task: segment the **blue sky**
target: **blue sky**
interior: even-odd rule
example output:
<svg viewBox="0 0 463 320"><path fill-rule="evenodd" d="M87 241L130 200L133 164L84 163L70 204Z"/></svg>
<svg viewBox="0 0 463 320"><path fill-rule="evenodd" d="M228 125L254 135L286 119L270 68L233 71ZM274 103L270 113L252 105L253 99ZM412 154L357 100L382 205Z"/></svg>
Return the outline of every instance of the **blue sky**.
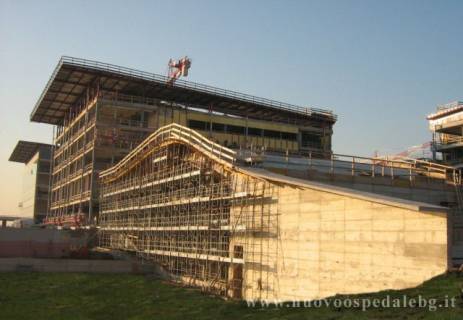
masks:
<svg viewBox="0 0 463 320"><path fill-rule="evenodd" d="M193 60L189 80L300 105L330 108L340 116L334 130L334 151L338 153L372 155L376 149L382 153L395 153L430 140L425 116L434 110L436 105L463 98L463 1L194 1L0 1L0 137L0 214L15 213L21 187L22 165L6 161L18 139L51 142L52 126L28 122L30 113L61 55L68 55L97 60L164 74L168 59L189 55Z"/></svg>

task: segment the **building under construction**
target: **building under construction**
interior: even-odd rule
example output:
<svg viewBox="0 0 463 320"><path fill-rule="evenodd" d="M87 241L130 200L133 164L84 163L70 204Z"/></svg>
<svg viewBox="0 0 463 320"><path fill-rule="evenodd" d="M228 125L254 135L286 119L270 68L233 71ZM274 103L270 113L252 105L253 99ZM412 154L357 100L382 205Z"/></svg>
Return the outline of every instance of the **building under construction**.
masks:
<svg viewBox="0 0 463 320"><path fill-rule="evenodd" d="M248 299L317 299L333 295L412 287L445 271L453 263L455 242L450 235L453 227L448 216L459 213L461 176L457 169L424 161L405 159L370 158L332 154L331 136L336 117L331 111L295 106L157 75L97 62L72 58L62 58L32 113L31 120L55 125L51 197L47 224L98 227L100 246L110 249L130 251L163 267L175 280L198 286L225 296Z"/></svg>
<svg viewBox="0 0 463 320"><path fill-rule="evenodd" d="M21 216L33 219L34 223L40 223L46 218L48 210L51 156L52 150L52 145L35 142L25 141L18 141L8 161L23 163L24 165L22 181L22 185L21 200L18 204Z"/></svg>
<svg viewBox="0 0 463 320"><path fill-rule="evenodd" d="M433 158L436 159L436 153L441 152L443 162L453 165L457 167L462 167L463 163L463 102L459 101L454 102L438 106L436 112L427 116L429 123L429 128L432 132L432 140Z"/></svg>
<svg viewBox="0 0 463 320"><path fill-rule="evenodd" d="M263 149L274 151L329 153L331 148L332 127L337 117L330 111L312 108L304 108L181 80L171 83L167 77L103 63L73 58L64 57L60 61L35 107L31 117L32 121L55 125L50 217L63 223L94 224L98 215L98 172L115 164L156 129L170 123L177 123L194 129L222 145L237 149Z"/></svg>
<svg viewBox="0 0 463 320"><path fill-rule="evenodd" d="M100 204L99 229L100 243L103 247L134 252L146 260L155 261L171 274L173 279L230 297L262 300L315 299L342 293L355 293L413 286L446 270L450 262L446 209L439 206L372 194L289 177L257 167L246 165L247 158L234 151L214 143L193 130L173 123L157 130L115 166L100 173ZM425 183L426 178L417 176L418 170L403 162L390 164L372 163L379 177L386 168L395 170L398 183L410 182L402 176L411 171L415 183ZM354 174L366 168L364 164L357 164ZM445 172L441 172L441 185L446 184ZM377 179L392 179L389 172ZM440 168L428 169L437 176Z"/></svg>

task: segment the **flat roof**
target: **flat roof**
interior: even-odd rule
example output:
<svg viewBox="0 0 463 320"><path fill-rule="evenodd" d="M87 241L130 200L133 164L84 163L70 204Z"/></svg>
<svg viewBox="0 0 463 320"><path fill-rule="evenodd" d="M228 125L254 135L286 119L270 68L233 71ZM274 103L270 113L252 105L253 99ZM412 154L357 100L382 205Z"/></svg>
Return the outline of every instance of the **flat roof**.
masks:
<svg viewBox="0 0 463 320"><path fill-rule="evenodd" d="M71 57L63 56L60 60L36 104L30 116L31 121L57 125L61 125L66 114L71 106L77 102L87 87L99 81L100 90L113 91L123 94L141 96L202 107L208 109L226 113L263 119L284 120L289 118L310 120L317 119L331 123L336 123L337 117L331 110L327 110L309 107L303 107L253 96L184 80L176 80L174 84L169 84L166 76L146 72L101 62Z"/></svg>
<svg viewBox="0 0 463 320"><path fill-rule="evenodd" d="M463 110L463 102L459 101L456 101L451 103L439 106L437 112L431 114L427 116L428 121L429 120L434 120L439 118L445 116L459 112Z"/></svg>
<svg viewBox="0 0 463 320"><path fill-rule="evenodd" d="M9 161L15 162L26 163L36 154L40 147L43 147L52 148L52 145L43 143L36 142L24 141L20 140L18 142L9 158Z"/></svg>

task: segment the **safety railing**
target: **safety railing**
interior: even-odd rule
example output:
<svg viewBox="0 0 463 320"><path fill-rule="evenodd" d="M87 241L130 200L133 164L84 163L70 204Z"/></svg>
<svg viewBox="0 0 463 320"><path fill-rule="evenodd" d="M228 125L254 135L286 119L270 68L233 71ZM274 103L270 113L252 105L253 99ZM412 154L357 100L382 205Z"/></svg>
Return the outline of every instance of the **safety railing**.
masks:
<svg viewBox="0 0 463 320"><path fill-rule="evenodd" d="M267 152L267 150L256 151L240 150L237 158L249 164L258 164L265 163L270 166L275 165L284 168L288 168L294 166L337 175L366 176L373 177L406 178L413 182L417 176L423 176L431 179L445 181L453 184L460 185L462 173L460 169L454 167L427 161L401 157L368 157L320 152L307 152L303 153L293 152L287 152L286 154L279 152Z"/></svg>

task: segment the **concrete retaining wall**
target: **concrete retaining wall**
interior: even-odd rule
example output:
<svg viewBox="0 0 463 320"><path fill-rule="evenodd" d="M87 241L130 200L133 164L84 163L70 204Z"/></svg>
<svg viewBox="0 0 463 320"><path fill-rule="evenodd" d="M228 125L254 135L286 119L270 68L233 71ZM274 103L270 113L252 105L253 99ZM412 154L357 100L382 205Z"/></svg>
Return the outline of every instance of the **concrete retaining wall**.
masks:
<svg viewBox="0 0 463 320"><path fill-rule="evenodd" d="M48 258L53 258L68 257L74 254L85 255L87 248L91 241L93 232L86 230L74 230L39 229L21 228L0 228L0 257L25 257Z"/></svg>
<svg viewBox="0 0 463 320"><path fill-rule="evenodd" d="M341 294L352 294L372 292L388 289L402 289L416 286L429 279L445 272L448 268L449 246L447 216L444 212L423 211L394 204L384 204L363 199L305 188L287 187L280 188L278 199L279 212L280 242L278 258L278 299L315 299Z"/></svg>
<svg viewBox="0 0 463 320"><path fill-rule="evenodd" d="M73 272L96 273L157 273L154 266L131 261L113 260L91 260L69 259L47 259L25 258L0 258L0 272Z"/></svg>

